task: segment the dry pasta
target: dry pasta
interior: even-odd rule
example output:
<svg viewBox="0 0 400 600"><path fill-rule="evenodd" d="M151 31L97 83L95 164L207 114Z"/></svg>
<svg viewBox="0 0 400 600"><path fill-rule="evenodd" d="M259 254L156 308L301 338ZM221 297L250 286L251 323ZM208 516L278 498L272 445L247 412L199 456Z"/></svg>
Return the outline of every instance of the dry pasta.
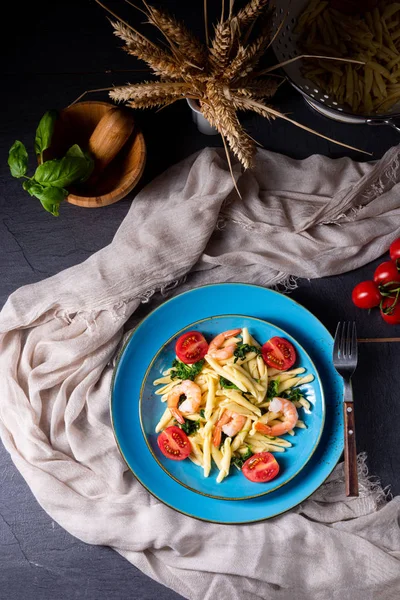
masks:
<svg viewBox="0 0 400 600"><path fill-rule="evenodd" d="M330 95L340 104L345 104L355 113L363 114L386 113L400 100L400 85L396 88L390 87L400 84L400 3L381 0L372 11L351 15L342 13L331 7L328 2L320 0L311 0L299 16L294 31L299 36L298 41L299 48L306 54L330 56L345 59L359 60L365 63L359 65L337 61L314 59L304 59L303 75L318 86L324 92Z"/></svg>

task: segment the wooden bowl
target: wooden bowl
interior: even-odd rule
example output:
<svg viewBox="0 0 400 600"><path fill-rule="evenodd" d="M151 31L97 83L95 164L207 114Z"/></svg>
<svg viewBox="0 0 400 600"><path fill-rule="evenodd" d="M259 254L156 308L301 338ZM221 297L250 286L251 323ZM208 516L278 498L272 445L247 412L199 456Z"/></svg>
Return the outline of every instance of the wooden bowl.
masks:
<svg viewBox="0 0 400 600"><path fill-rule="evenodd" d="M146 160L146 149L143 135L135 126L131 135L121 150L102 172L95 182L90 185L84 183L70 189L70 193L66 199L70 203L83 207L94 208L108 205L116 202L125 197L137 184L143 172ZM45 153L45 160L62 157L72 144L79 144L83 150L87 149L89 139L97 125L106 112L116 106L107 102L88 101L78 103L61 110L57 119L53 136L51 146Z"/></svg>

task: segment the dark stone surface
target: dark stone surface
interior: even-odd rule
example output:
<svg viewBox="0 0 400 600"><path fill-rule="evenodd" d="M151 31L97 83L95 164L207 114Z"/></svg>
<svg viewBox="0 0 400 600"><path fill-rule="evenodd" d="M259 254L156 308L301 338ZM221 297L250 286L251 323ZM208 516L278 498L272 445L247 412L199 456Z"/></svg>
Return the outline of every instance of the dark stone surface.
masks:
<svg viewBox="0 0 400 600"><path fill-rule="evenodd" d="M148 161L144 175L136 191L115 205L92 211L65 204L58 219L44 212L39 204L22 191L20 183L10 177L6 163L7 151L15 139L21 139L32 152L34 130L43 112L51 107L62 109L87 89L100 88L146 78L146 72L125 72L129 69L143 69L142 65L122 52L102 9L92 1L61 3L45 1L24 5L13 3L7 25L12 32L3 76L2 115L0 142L1 165L0 230L0 307L14 290L23 285L41 280L82 261L109 242L126 214L137 191L170 165L207 145L222 146L219 137L205 137L197 132L184 101L159 112L149 111L137 115L148 146ZM118 600L127 598L172 600L180 597L145 576L109 548L89 546L75 539L53 522L37 503L3 447L0 444L0 600L46 600L61 599ZM398 344L361 344L359 366L354 379L358 449L368 452L370 470L396 493L400 493L398 426L400 420ZM333 332L338 320L357 318L359 337L387 337L400 335L400 327L387 326L376 312L358 311L351 304L351 290L356 282L369 278L380 259L358 270L339 276L312 281L302 280L292 296L315 314ZM397 134L390 129L338 124L315 114L286 83L280 90L274 104L292 117L324 134L373 153L374 160L399 141ZM350 156L357 160L371 160L368 156L347 150L280 121L270 125L259 117L243 116L243 123L265 148L300 159L318 153L333 157ZM195 31L202 32L202 2L170 1L162 3L176 10ZM131 23L140 24L144 19L122 1L108 3ZM104 92L90 95L90 99L108 100Z"/></svg>

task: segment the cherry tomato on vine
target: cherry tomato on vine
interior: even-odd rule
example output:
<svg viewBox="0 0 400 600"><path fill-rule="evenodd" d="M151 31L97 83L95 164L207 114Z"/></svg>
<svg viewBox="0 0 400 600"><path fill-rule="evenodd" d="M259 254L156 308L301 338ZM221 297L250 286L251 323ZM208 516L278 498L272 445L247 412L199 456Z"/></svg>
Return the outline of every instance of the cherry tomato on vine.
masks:
<svg viewBox="0 0 400 600"><path fill-rule="evenodd" d="M382 263L377 267L374 273L374 280L377 285L383 285L388 284L391 282L400 283L400 274L394 262L390 260ZM395 287L400 287L398 286L392 286Z"/></svg>
<svg viewBox="0 0 400 600"><path fill-rule="evenodd" d="M208 343L202 334L197 331L190 331L181 335L176 342L175 351L180 361L186 364L192 364L198 362L207 354L208 348Z"/></svg>
<svg viewBox="0 0 400 600"><path fill-rule="evenodd" d="M369 309L378 306L381 300L381 297L378 286L373 280L369 280L361 282L354 287L352 294L352 300L355 305L360 308L365 309Z"/></svg>
<svg viewBox="0 0 400 600"><path fill-rule="evenodd" d="M393 325L400 324L400 304L398 301L391 310L391 306L393 305L394 299L393 297L386 297L383 301L381 307L381 315L384 320L388 323Z"/></svg>
<svg viewBox="0 0 400 600"><path fill-rule="evenodd" d="M400 261L400 238L397 239L393 241L390 247L390 256L391 260L395 262L398 260Z"/></svg>
<svg viewBox="0 0 400 600"><path fill-rule="evenodd" d="M189 455L191 451L191 445L188 437L185 432L176 426L171 426L166 428L163 432L158 435L157 442L161 451L167 458L178 461L186 459Z"/></svg>

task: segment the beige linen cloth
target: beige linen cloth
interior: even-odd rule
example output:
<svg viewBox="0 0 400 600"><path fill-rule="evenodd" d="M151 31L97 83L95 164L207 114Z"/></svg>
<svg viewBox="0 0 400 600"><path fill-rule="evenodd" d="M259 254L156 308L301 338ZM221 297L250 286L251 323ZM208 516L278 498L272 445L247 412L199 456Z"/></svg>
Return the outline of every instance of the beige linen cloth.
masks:
<svg viewBox="0 0 400 600"><path fill-rule="evenodd" d="M400 598L400 496L388 501L378 483L372 483L365 473L365 460L360 458L360 498L345 499L341 464L315 494L296 509L270 520L253 525L227 526L200 522L173 511L147 493L128 470L117 449L111 428L108 408L114 359L127 321L144 300L162 300L162 292L176 285L174 293L200 284L221 281L249 281L267 286L291 280L288 276L315 278L354 269L380 256L400 233L400 188L399 151L396 146L376 163L357 163L345 158L334 160L315 155L301 162L260 149L254 171L241 175L237 164L234 169L243 200L236 193L222 152L207 148L171 168L138 194L111 244L82 263L42 282L21 288L11 295L0 315L0 432L3 443L43 509L66 530L87 543L111 546L145 573L191 600L371 600L392 600Z"/></svg>

